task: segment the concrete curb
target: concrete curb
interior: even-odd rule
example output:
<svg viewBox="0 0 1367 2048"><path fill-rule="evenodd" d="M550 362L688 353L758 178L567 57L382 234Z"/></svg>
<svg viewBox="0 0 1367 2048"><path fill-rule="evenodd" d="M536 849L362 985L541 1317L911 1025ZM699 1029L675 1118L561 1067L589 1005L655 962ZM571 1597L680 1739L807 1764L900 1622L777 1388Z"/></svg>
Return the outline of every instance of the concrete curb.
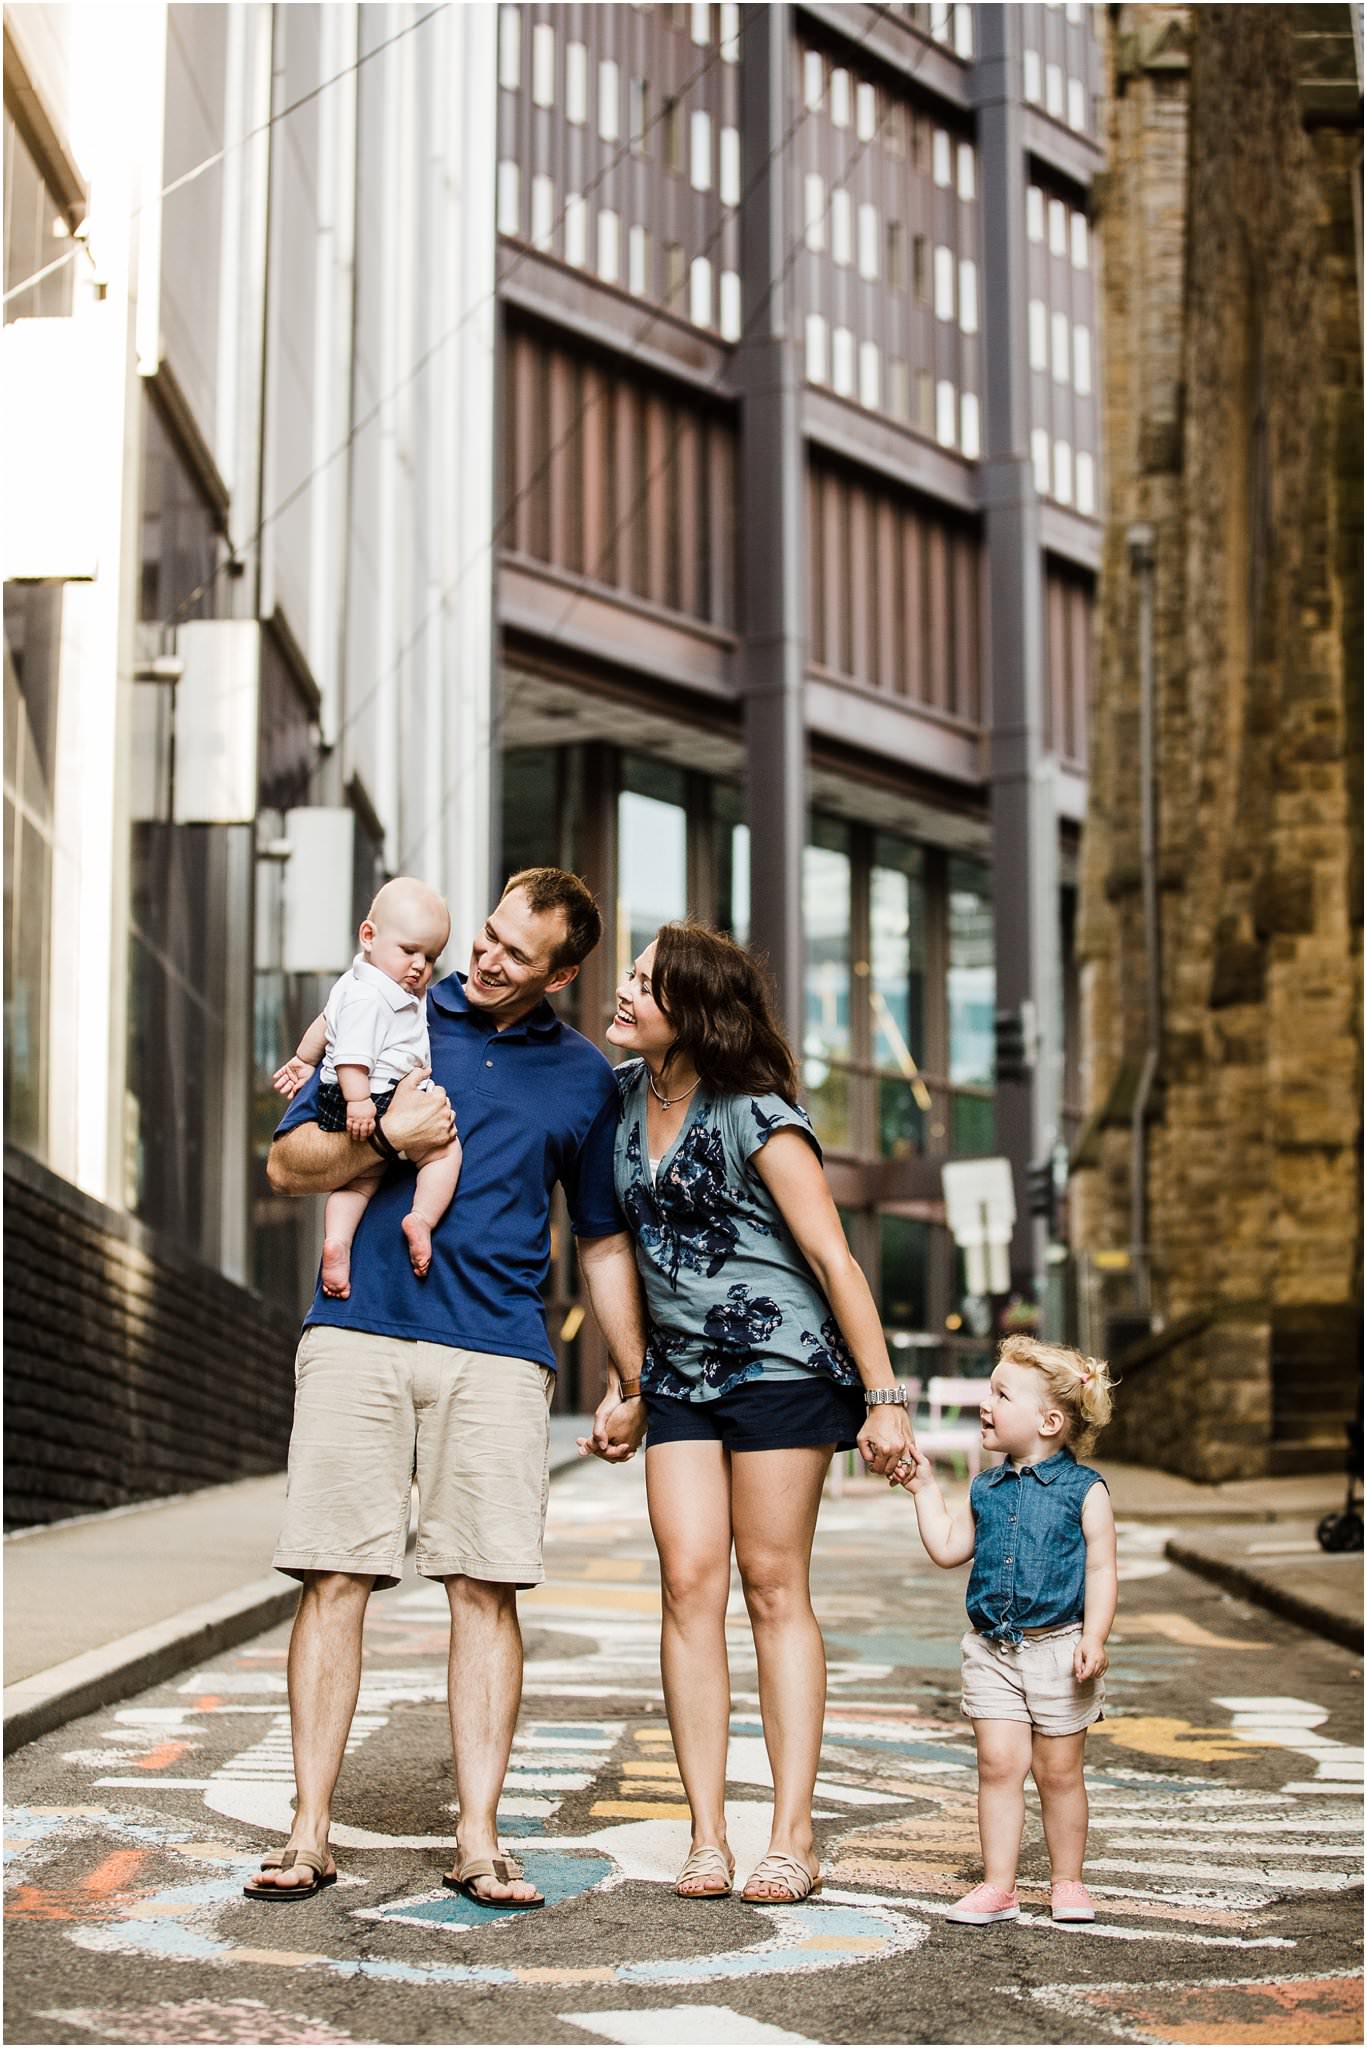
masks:
<svg viewBox="0 0 1367 2048"><path fill-rule="evenodd" d="M109 1706L247 1640L291 1616L299 1595L299 1585L273 1572L266 1577L14 1683L3 1691L3 1755L84 1715ZM550 1462L551 1475L579 1463L579 1455L572 1441L567 1449L553 1447ZM417 1532L410 1526L408 1547L411 1551Z"/></svg>
<svg viewBox="0 0 1367 2048"><path fill-rule="evenodd" d="M1363 1650L1363 1630L1351 1617L1264 1578L1252 1567L1233 1561L1214 1557L1178 1537L1165 1544L1165 1556L1185 1568L1244 1597L1306 1629L1361 1655Z"/></svg>

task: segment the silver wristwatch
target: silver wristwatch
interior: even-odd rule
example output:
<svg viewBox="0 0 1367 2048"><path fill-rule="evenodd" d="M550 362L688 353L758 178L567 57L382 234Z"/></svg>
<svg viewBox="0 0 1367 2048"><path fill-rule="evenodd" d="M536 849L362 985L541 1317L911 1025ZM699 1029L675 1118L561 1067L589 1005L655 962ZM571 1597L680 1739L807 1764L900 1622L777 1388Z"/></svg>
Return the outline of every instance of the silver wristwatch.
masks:
<svg viewBox="0 0 1367 2048"><path fill-rule="evenodd" d="M904 1407L908 1405L908 1389L903 1384L889 1388L864 1389L864 1396L866 1407L886 1405L898 1405Z"/></svg>

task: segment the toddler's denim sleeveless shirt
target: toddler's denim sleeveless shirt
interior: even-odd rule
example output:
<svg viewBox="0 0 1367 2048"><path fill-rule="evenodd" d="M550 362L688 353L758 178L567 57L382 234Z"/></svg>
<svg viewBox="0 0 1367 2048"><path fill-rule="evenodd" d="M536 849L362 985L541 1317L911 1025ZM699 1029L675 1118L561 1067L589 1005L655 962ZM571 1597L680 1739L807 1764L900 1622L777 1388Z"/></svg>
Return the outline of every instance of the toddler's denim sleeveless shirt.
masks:
<svg viewBox="0 0 1367 2048"><path fill-rule="evenodd" d="M1007 1463L974 1479L969 1497L975 1526L975 1552L966 1598L968 1617L977 1631L995 1640L1018 1644L1024 1630L1062 1626L1084 1618L1086 1545L1081 1526L1082 1501L1094 1483L1106 1484L1099 1473L1078 1463L1066 1447L1042 1462L1016 1469Z"/></svg>

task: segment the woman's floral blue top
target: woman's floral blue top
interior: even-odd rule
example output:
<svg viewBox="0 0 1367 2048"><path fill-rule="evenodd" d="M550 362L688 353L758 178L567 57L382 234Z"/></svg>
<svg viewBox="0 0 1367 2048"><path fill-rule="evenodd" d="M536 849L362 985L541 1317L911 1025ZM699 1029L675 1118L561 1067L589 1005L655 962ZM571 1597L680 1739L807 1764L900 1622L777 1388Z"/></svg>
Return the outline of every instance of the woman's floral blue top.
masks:
<svg viewBox="0 0 1367 2048"><path fill-rule="evenodd" d="M635 1059L616 1069L623 1109L615 1150L616 1191L634 1240L652 1329L641 1381L646 1392L705 1402L753 1379L798 1380L820 1373L842 1385L858 1386L858 1374L827 1301L752 1161L776 1130L797 1128L821 1157L819 1145L805 1111L776 1096L714 1096L700 1086L677 1141L665 1154L652 1184L646 1148L647 1085L644 1063Z"/></svg>

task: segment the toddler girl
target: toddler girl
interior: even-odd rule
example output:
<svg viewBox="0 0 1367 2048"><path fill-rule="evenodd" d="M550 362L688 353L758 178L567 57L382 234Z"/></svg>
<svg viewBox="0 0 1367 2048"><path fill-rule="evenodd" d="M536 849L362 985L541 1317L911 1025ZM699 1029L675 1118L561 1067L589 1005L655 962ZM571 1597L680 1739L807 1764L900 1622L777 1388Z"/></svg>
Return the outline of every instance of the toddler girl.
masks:
<svg viewBox="0 0 1367 2048"><path fill-rule="evenodd" d="M349 971L336 981L323 1012L310 1026L294 1055L272 1078L277 1091L291 1098L322 1063L316 1105L319 1128L380 1146L373 1136L403 1074L431 1064L425 995L451 926L443 899L421 882L400 876L382 886L359 928L360 950ZM386 1170L386 1156L327 1197L320 1277L324 1293L340 1299L349 1296L351 1248L360 1220ZM455 1137L444 1148L425 1157L417 1173L412 1208L402 1224L414 1273L424 1278L431 1262L431 1234L452 1200L460 1173L462 1147Z"/></svg>
<svg viewBox="0 0 1367 2048"><path fill-rule="evenodd" d="M1081 1878L1089 1815L1082 1766L1087 1727L1103 1715L1107 1637L1114 1619L1117 1592L1114 1517L1102 1476L1079 1462L1112 1414L1111 1384L1105 1365L1064 1347L1014 1335L1004 1341L980 1408L983 1446L1005 1454L1004 1464L973 1479L968 1503L952 1516L922 1452L902 1483L914 1496L921 1539L932 1560L947 1568L973 1560L966 1601L972 1628L963 1638L962 1713L973 1722L978 1758L978 1818L986 1878L949 1912L949 1920L979 1926L1019 1918L1016 1874L1024 1821L1024 1783L1034 1774L1051 1864L1051 1911L1054 1921L1092 1921L1096 1911Z"/></svg>

